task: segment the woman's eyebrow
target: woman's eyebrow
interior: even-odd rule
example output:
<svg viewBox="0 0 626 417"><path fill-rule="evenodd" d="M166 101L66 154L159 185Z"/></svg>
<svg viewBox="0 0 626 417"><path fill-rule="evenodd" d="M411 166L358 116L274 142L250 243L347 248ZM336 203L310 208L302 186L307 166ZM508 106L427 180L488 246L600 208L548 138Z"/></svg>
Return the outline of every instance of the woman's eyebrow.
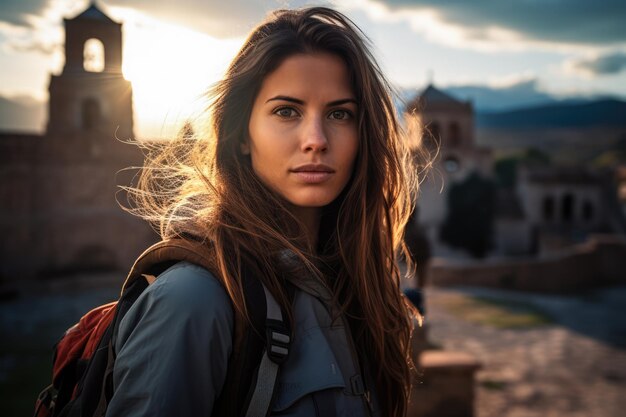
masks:
<svg viewBox="0 0 626 417"><path fill-rule="evenodd" d="M279 95L274 97L267 100L266 103L273 101L279 100L291 102L302 105L306 104L304 101L290 96ZM328 103L327 106L334 106L343 104L348 103L352 103L357 104L356 100L352 98L345 98L343 99L336 100Z"/></svg>
<svg viewBox="0 0 626 417"><path fill-rule="evenodd" d="M348 103L352 103L356 105L357 105L357 101L355 99L351 98L343 98L345 99L341 99L333 101L329 103L328 102L328 106L333 106L340 105Z"/></svg>
<svg viewBox="0 0 626 417"><path fill-rule="evenodd" d="M305 103L304 101L299 99L287 96L281 95L279 95L274 97L267 100L266 103L273 101L279 100L284 101L294 102L294 103L302 105Z"/></svg>

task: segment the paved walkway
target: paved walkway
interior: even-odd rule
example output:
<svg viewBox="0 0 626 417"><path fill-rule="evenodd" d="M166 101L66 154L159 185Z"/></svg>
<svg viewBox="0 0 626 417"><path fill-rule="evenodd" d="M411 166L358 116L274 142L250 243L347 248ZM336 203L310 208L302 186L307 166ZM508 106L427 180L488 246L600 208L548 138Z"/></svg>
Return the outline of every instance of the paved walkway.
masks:
<svg viewBox="0 0 626 417"><path fill-rule="evenodd" d="M557 297L476 289L458 291L431 289L427 290L428 320L431 341L449 350L464 351L474 355L484 364L477 376L477 417L549 417L554 416L583 417L616 417L626 415L626 316L623 311L626 304L626 288L614 288L576 297ZM457 297L461 296L478 296L502 301L525 302L548 314L556 322L552 324L523 329L501 329L469 322L447 308L450 297Z"/></svg>

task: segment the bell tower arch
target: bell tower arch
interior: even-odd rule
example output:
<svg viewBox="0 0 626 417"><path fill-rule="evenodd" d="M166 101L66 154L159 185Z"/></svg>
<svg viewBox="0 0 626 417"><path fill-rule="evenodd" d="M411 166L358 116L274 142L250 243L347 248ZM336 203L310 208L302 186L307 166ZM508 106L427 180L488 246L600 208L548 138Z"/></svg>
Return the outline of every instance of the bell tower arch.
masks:
<svg viewBox="0 0 626 417"><path fill-rule="evenodd" d="M132 97L132 88L130 82L124 79L122 72L122 24L114 21L103 12L92 2L88 8L74 18L64 19L65 33L65 64L61 75L51 75L49 90L49 118L47 128L47 135L65 135L75 133L96 132L109 137L127 138L133 136Z"/></svg>

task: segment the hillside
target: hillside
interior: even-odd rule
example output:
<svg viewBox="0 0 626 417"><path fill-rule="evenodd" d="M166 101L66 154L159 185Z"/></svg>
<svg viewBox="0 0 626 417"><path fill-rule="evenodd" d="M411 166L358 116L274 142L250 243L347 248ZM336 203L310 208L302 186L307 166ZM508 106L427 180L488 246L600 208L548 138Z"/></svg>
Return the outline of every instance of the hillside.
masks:
<svg viewBox="0 0 626 417"><path fill-rule="evenodd" d="M589 102L570 102L549 104L515 110L500 112L484 112L476 114L476 124L478 128L519 129L530 129L557 128L561 129L598 127L615 128L626 128L626 102L615 99L606 99Z"/></svg>
<svg viewBox="0 0 626 417"><path fill-rule="evenodd" d="M43 133L46 116L46 103L37 101L30 97L24 97L8 98L0 96L0 131L13 131L33 133Z"/></svg>

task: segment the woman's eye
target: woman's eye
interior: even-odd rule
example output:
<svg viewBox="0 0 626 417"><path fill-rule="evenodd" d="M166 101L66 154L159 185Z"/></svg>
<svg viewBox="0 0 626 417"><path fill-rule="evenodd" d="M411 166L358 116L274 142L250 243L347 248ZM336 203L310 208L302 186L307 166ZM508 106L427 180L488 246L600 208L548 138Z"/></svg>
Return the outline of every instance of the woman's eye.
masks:
<svg viewBox="0 0 626 417"><path fill-rule="evenodd" d="M342 120L348 119L352 116L351 113L346 110L335 110L330 113L329 117L333 119Z"/></svg>
<svg viewBox="0 0 626 417"><path fill-rule="evenodd" d="M285 118L289 118L297 116L297 112L292 108L286 107L282 108L278 108L274 113L279 116Z"/></svg>

